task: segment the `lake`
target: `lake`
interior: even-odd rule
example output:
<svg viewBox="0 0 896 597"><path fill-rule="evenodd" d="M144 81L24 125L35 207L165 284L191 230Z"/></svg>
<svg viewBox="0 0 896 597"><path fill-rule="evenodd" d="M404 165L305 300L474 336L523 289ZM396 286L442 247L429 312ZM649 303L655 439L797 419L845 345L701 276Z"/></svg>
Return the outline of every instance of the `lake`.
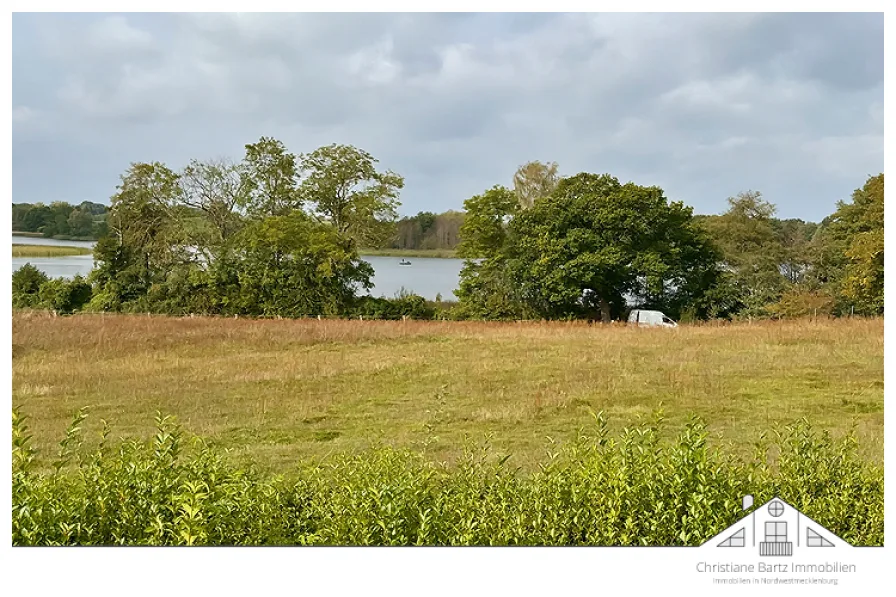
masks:
<svg viewBox="0 0 896 597"><path fill-rule="evenodd" d="M402 288L431 300L439 293L443 300L456 300L452 290L457 288L460 271L464 260L456 259L426 258L409 258L411 266L400 266L400 257L363 256L362 258L373 266L375 273L373 278L374 288L369 291L372 296L394 297ZM91 255L47 258L12 258L12 266L13 272L26 263L30 263L51 277L72 277L78 274L86 276L93 267L93 259ZM12 235L12 244L24 244L91 247L96 243L84 241L70 241Z"/></svg>

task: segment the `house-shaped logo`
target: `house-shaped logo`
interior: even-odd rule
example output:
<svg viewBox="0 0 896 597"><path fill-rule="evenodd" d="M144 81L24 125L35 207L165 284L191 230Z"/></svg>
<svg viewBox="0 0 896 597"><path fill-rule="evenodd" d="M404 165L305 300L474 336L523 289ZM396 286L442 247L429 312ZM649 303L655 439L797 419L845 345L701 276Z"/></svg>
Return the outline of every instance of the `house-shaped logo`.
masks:
<svg viewBox="0 0 896 597"><path fill-rule="evenodd" d="M815 552L819 548L852 548L850 544L832 533L781 499L776 497L761 506L706 542L700 547L709 548L731 549L734 553L748 551L763 557L786 557L793 556L795 550ZM743 506L745 511L752 506L752 496L745 496Z"/></svg>

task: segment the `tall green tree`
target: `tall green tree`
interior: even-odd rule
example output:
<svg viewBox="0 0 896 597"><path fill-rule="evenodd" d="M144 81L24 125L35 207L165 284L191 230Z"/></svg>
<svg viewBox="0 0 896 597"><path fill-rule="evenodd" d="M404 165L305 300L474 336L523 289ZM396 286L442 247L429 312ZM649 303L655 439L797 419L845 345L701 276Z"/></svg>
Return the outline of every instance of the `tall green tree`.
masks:
<svg viewBox="0 0 896 597"><path fill-rule="evenodd" d="M508 232L508 225L514 216L520 212L520 207L513 192L502 186L496 185L482 194L467 199L464 203L466 216L460 230L461 239L458 248L458 256L469 259L498 257L506 247Z"/></svg>
<svg viewBox="0 0 896 597"><path fill-rule="evenodd" d="M296 156L288 151L283 143L273 138L262 137L257 143L246 145L246 153L240 170L246 181L244 189L240 189L238 195L242 201L245 196L245 207L249 214L256 217L284 215L302 207L302 199L298 188L299 168ZM226 184L233 184L231 178L233 171L221 173L227 178Z"/></svg>
<svg viewBox="0 0 896 597"><path fill-rule="evenodd" d="M457 255L466 259L460 273L458 290L454 291L459 300L459 310L463 316L475 319L507 319L527 317L530 313L525 304L518 299L517 285L511 277L507 256L509 249L509 223L522 210L515 194L505 187L497 185L481 194L467 199L464 203L466 215L460 228L460 242L457 249Z"/></svg>
<svg viewBox="0 0 896 597"><path fill-rule="evenodd" d="M173 268L194 259L178 217L178 199L180 192L177 174L162 163L134 163L123 176L117 192L112 198L108 221L110 235L94 249L95 267L93 278L99 288L97 302L118 306L147 292L153 283L161 283Z"/></svg>
<svg viewBox="0 0 896 597"><path fill-rule="evenodd" d="M666 200L661 189L622 183L609 175L582 174L561 180L554 192L523 210L515 194L500 186L465 202L467 210L459 253L467 258L457 293L464 311L483 317L528 317L561 318L597 315L605 322L623 311L626 295L643 305L656 305L675 313L688 308L706 315L706 297L718 280L718 256L704 230L694 222L690 208Z"/></svg>
<svg viewBox="0 0 896 597"><path fill-rule="evenodd" d="M884 174L868 178L863 187L853 192L851 202L839 201L837 210L833 215L827 232L834 247L843 252L843 266L840 284L840 293L845 302L858 313L876 315L883 313L884 267Z"/></svg>
<svg viewBox="0 0 896 597"><path fill-rule="evenodd" d="M344 314L354 305L356 291L371 289L372 267L359 257L354 247L330 225L316 221L300 210L284 216L273 216L252 222L240 233L241 260L236 267L240 283L240 296L239 303L241 312L265 316L276 315L291 317Z"/></svg>
<svg viewBox="0 0 896 597"><path fill-rule="evenodd" d="M361 246L380 246L384 241L384 236L393 234L399 200L399 193L404 185L404 178L390 171L379 172L376 168L377 161L369 153L349 145L331 144L301 157L300 168L304 176L300 189L302 198L311 206L313 213L323 221L329 222L339 234L345 235Z"/></svg>
<svg viewBox="0 0 896 597"><path fill-rule="evenodd" d="M704 219L705 224L715 243L721 248L723 261L732 274L744 315L757 316L765 314L767 306L778 300L789 283L781 271L786 258L784 248L775 223L776 206L764 200L760 192L748 191L728 199L729 208L723 215Z"/></svg>
<svg viewBox="0 0 896 597"><path fill-rule="evenodd" d="M614 305L624 304L622 298L628 294L638 303L681 309L696 305L715 282L717 255L704 231L694 223L691 209L680 202L669 202L659 187L644 187L633 183L621 184L612 176L584 173L562 180L555 191L515 217L509 227L508 257L512 277L518 282L522 300L545 317L570 317L595 309L605 323L611 320Z"/></svg>

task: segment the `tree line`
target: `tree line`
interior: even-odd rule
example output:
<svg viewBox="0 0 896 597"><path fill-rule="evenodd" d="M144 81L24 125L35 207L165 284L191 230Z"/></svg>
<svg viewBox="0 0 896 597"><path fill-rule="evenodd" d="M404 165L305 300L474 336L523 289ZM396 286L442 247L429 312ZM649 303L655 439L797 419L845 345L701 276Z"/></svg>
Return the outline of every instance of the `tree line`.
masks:
<svg viewBox="0 0 896 597"><path fill-rule="evenodd" d="M388 244L388 248L399 249L430 250L455 250L460 242L460 230L464 221L465 213L458 211L450 210L440 214L429 212L419 212L416 216L404 217L396 222L394 235Z"/></svg>
<svg viewBox="0 0 896 597"><path fill-rule="evenodd" d="M368 310L389 311L371 299L358 296L359 291L371 288L372 267L358 256L357 246L378 243L394 224L403 178L393 172L378 170L373 156L352 146L333 144L299 156L290 152L279 140L264 138L247 146L241 161L192 161L178 172L159 162L133 164L122 176L107 216L108 233L99 239L94 250L95 266L88 280L91 292L84 305L67 304L68 309L115 311L297 317L308 316L336 316ZM14 300L20 305L49 303L41 296L43 283L30 272L14 282ZM396 299L407 311L420 311L422 299L407 296Z"/></svg>
<svg viewBox="0 0 896 597"><path fill-rule="evenodd" d="M107 232L106 219L108 208L102 204L85 201L76 206L64 202L54 202L49 205L24 203L12 203L12 232L39 233L48 238L87 240L96 240Z"/></svg>
<svg viewBox="0 0 896 597"><path fill-rule="evenodd" d="M460 231L459 255L466 258L457 293L461 317L492 319L546 318L594 318L605 322L624 317L628 307L656 308L683 320L808 316L881 315L883 310L883 174L871 177L820 224L774 218L776 207L751 190L728 199L729 210L718 216L699 216L681 202L669 202L660 187L624 183L611 176L586 173L560 178L556 163L529 162L516 172L513 189L498 185L465 201L466 217Z"/></svg>
<svg viewBox="0 0 896 597"><path fill-rule="evenodd" d="M482 319L620 319L630 307L656 308L683 320L859 314L878 315L883 313L883 175L872 176L820 224L775 218L775 207L752 190L730 198L726 213L703 217L681 202L669 201L660 187L621 182L608 174L559 175L557 163L528 162L515 172L512 188L498 185L464 201L464 212L429 213L397 219L403 176L379 168L372 155L353 146L332 144L306 154L291 154L280 140L264 137L246 147L241 161L192 161L178 172L159 162L132 164L122 177L105 219L106 231L94 250L95 266L88 280L47 281L31 270L15 272L14 306L50 306L63 312L84 308L92 310L291 317L344 316ZM419 296L405 294L390 300L361 295L371 288L372 267L359 257L359 247L455 248L465 261L454 307L439 310Z"/></svg>

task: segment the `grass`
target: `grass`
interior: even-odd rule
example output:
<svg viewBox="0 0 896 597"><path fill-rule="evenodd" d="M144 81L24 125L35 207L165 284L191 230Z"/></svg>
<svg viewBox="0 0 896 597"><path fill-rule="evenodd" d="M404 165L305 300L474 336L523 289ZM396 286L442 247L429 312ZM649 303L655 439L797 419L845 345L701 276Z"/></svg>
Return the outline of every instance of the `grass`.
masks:
<svg viewBox="0 0 896 597"><path fill-rule="evenodd" d="M92 254L92 249L84 247L70 246L38 245L18 244L12 244L12 257L55 257L81 255L88 255Z"/></svg>
<svg viewBox="0 0 896 597"><path fill-rule="evenodd" d="M153 432L152 419L156 410L176 416L187 432L205 437L215 447L232 449L231 458L252 462L265 471L287 472L305 458L320 460L341 452L354 453L382 443L424 451L428 457L452 463L462 454L465 440L488 440L496 451L511 455L514 465L532 470L553 442L563 444L594 423L592 412L604 411L614 432L663 406L671 433L678 433L692 413L706 420L711 442L740 456L752 454L751 444L763 433L804 416L814 427L841 436L853 426L863 459L883 463L883 321L858 319L694 326L658 330L593 326L582 323L521 323L270 320L93 315L54 318L45 314L16 312L13 316L13 404L29 414L38 466L46 467L75 410L89 405L86 445L98 434L100 418L108 421L119 435L148 438Z"/></svg>
<svg viewBox="0 0 896 597"><path fill-rule="evenodd" d="M360 249L359 252L362 256L381 256L404 257L409 258L413 257L422 258L457 258L456 251L448 249L433 249L429 250L419 249Z"/></svg>

